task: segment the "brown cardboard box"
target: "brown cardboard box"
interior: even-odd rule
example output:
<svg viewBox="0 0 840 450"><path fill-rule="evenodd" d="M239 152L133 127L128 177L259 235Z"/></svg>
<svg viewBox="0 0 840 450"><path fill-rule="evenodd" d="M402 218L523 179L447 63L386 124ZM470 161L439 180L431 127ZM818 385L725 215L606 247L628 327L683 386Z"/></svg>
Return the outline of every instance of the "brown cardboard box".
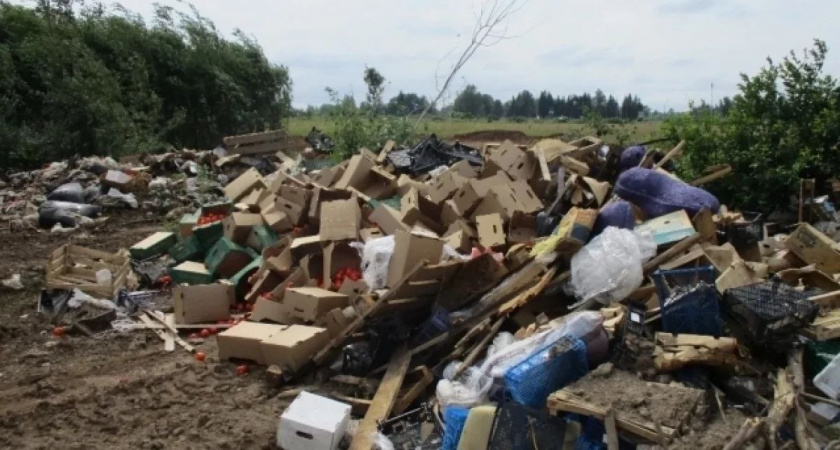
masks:
<svg viewBox="0 0 840 450"><path fill-rule="evenodd" d="M835 274L840 272L840 245L824 234L812 226L806 223L802 223L794 232L789 235L785 243L786 247L808 264L815 264L817 269L828 274Z"/></svg>
<svg viewBox="0 0 840 450"><path fill-rule="evenodd" d="M326 328L331 338L335 337L349 325L350 321L345 315L342 308L337 308L330 311L317 320L315 324L316 326Z"/></svg>
<svg viewBox="0 0 840 450"><path fill-rule="evenodd" d="M342 190L336 190L316 187L313 191L308 210L308 223L315 226L320 226L321 212L321 207L323 203L336 200L348 200L356 196L350 192Z"/></svg>
<svg viewBox="0 0 840 450"><path fill-rule="evenodd" d="M134 187L135 182L134 177L121 171L115 170L109 170L101 175L101 183L106 186L114 188L122 192L130 192Z"/></svg>
<svg viewBox="0 0 840 450"><path fill-rule="evenodd" d="M510 184L510 187L513 192L516 199L521 207L519 210L527 213L535 213L543 210L544 206L542 202L533 191L526 180L517 180Z"/></svg>
<svg viewBox="0 0 840 450"><path fill-rule="evenodd" d="M486 191L482 194L479 193L477 189L477 185L481 187L480 180L468 180L455 194L449 201L453 202L458 211L462 212L467 215L471 213L474 208L481 200L484 195L486 195Z"/></svg>
<svg viewBox="0 0 840 450"><path fill-rule="evenodd" d="M293 229L293 225L287 214L279 210L272 204L269 208L263 209L260 215L265 224L275 232L279 234L283 234Z"/></svg>
<svg viewBox="0 0 840 450"><path fill-rule="evenodd" d="M331 287L331 279L341 269L348 267L359 270L361 265L361 258L358 251L350 246L346 243L332 242L323 249L323 268L322 277L326 288Z"/></svg>
<svg viewBox="0 0 840 450"><path fill-rule="evenodd" d="M508 239L511 243L527 243L536 239L537 235L537 223L536 216L517 211L512 217L509 224Z"/></svg>
<svg viewBox="0 0 840 450"><path fill-rule="evenodd" d="M520 149L510 141L505 141L499 148L495 150L486 158L485 167L485 171L492 175L502 170L516 180L529 180L531 177L536 167L536 162L531 152L526 152Z"/></svg>
<svg viewBox="0 0 840 450"><path fill-rule="evenodd" d="M319 235L314 235L312 236L307 236L296 238L291 242L290 249L294 257L298 259L311 254L318 254L322 252L322 245L323 241Z"/></svg>
<svg viewBox="0 0 840 450"><path fill-rule="evenodd" d="M341 200L326 202L321 205L321 213L319 234L324 241L333 240L354 240L358 239L361 220L361 212L358 202L354 197L349 200Z"/></svg>
<svg viewBox="0 0 840 450"><path fill-rule="evenodd" d="M267 321L273 322L286 325L296 324L302 321L292 316L292 309L288 306L279 301L262 297L258 297L251 313L250 320L258 322Z"/></svg>
<svg viewBox="0 0 840 450"><path fill-rule="evenodd" d="M471 250L473 240L477 238L476 230L463 219L459 218L451 223L443 237L443 240L456 250L462 253L467 253Z"/></svg>
<svg viewBox="0 0 840 450"><path fill-rule="evenodd" d="M482 200L471 216L475 218L480 215L499 214L505 223L512 216L515 211L524 209L524 207L517 199L516 194L512 189L510 184L495 185Z"/></svg>
<svg viewBox="0 0 840 450"><path fill-rule="evenodd" d="M475 167L472 166L469 162L465 160L461 160L453 164L449 167L448 171L452 171L457 173L465 178L478 178L479 174Z"/></svg>
<svg viewBox="0 0 840 450"><path fill-rule="evenodd" d="M259 297L264 294L270 294L283 280L283 276L280 274L271 270L264 270L258 273L258 278L252 284L251 290L245 295L245 302L253 302Z"/></svg>
<svg viewBox="0 0 840 450"><path fill-rule="evenodd" d="M174 316L177 324L214 323L219 320L226 320L230 318L230 307L235 301L234 288L228 283L220 282L215 284L199 285L178 285L173 290Z"/></svg>
<svg viewBox="0 0 840 450"><path fill-rule="evenodd" d="M245 244L251 230L254 226L263 225L263 219L260 214L244 213L233 213L223 220L224 236L238 244Z"/></svg>
<svg viewBox="0 0 840 450"><path fill-rule="evenodd" d="M362 241L366 243L371 240L380 238L385 236L382 230L378 228L365 228L360 230L359 234Z"/></svg>
<svg viewBox="0 0 840 450"><path fill-rule="evenodd" d="M277 365L285 370L289 369L295 371L301 367L316 353L326 346L330 338L329 332L324 328L301 325L291 325L286 328L261 341L261 348L267 365Z"/></svg>
<svg viewBox="0 0 840 450"><path fill-rule="evenodd" d="M406 195L401 198L401 205L402 221L410 226L420 223L421 224L437 233L441 233L445 230L445 226L441 221L441 206L420 195L418 191L412 188Z"/></svg>
<svg viewBox="0 0 840 450"><path fill-rule="evenodd" d="M275 206L278 211L285 213L294 226L298 226L302 224L307 216L306 211L307 206L301 206L285 198L279 196L275 198Z"/></svg>
<svg viewBox="0 0 840 450"><path fill-rule="evenodd" d="M349 187L354 187L361 191L366 187L371 169L375 166L375 162L360 154L352 156L341 178L335 183L334 187L338 189L346 189Z"/></svg>
<svg viewBox="0 0 840 450"><path fill-rule="evenodd" d="M243 204L247 206L249 210L259 210L259 206L262 201L271 194L267 188L260 187L253 190L248 194L241 198L238 203Z"/></svg>
<svg viewBox="0 0 840 450"><path fill-rule="evenodd" d="M497 248L505 245L506 241L505 237L504 224L501 215L497 213L476 216L479 244L486 248Z"/></svg>
<svg viewBox="0 0 840 450"><path fill-rule="evenodd" d="M432 202L439 204L453 196L457 190L461 188L466 183L467 179L463 177L456 172L452 171L446 171L433 180L429 194L429 197Z"/></svg>
<svg viewBox="0 0 840 450"><path fill-rule="evenodd" d="M325 187L330 187L341 177L344 172L344 167L340 166L333 166L333 167L322 169L312 176L312 182L320 186Z"/></svg>
<svg viewBox="0 0 840 450"><path fill-rule="evenodd" d="M439 263L442 254L444 242L437 238L422 236L402 231L398 231L394 236L395 240L395 249L389 263L387 282L389 287L394 287L419 261L426 260L431 264L435 264Z"/></svg>
<svg viewBox="0 0 840 450"><path fill-rule="evenodd" d="M369 217L370 221L378 226L387 234L392 235L401 230L405 231L409 230L409 226L402 222L402 217L400 213L392 208L382 203L380 203Z"/></svg>
<svg viewBox="0 0 840 450"><path fill-rule="evenodd" d="M400 195L404 195L412 188L417 189L420 194L426 198L429 194L432 187L428 184L413 180L409 175L401 174L397 180L397 193Z"/></svg>
<svg viewBox="0 0 840 450"><path fill-rule="evenodd" d="M441 220L444 225L447 225L452 223L467 216L460 210L452 199L450 199L443 202L441 214Z"/></svg>
<svg viewBox="0 0 840 450"><path fill-rule="evenodd" d="M348 305L348 298L346 295L315 287L287 288L283 298L283 303L292 308L292 315L306 321L315 321L330 310L336 308L342 308Z"/></svg>
<svg viewBox="0 0 840 450"><path fill-rule="evenodd" d="M236 202L253 190L259 188L266 188L263 178L255 168L250 168L223 188L226 198Z"/></svg>
<svg viewBox="0 0 840 450"><path fill-rule="evenodd" d="M273 178L268 186L268 192L275 194L279 194L281 187L285 185L291 185L301 187L305 187L305 183L302 181L286 173L281 170L278 170L272 174Z"/></svg>
<svg viewBox="0 0 840 450"><path fill-rule="evenodd" d="M303 208L308 207L309 201L312 195L311 191L302 187L291 185L281 185L277 195Z"/></svg>
<svg viewBox="0 0 840 450"><path fill-rule="evenodd" d="M249 360L261 364L265 364L266 360L263 354L261 345L262 341L286 329L287 325L279 325L250 322L242 322L217 335L217 341L219 356L219 360L226 360L231 358Z"/></svg>

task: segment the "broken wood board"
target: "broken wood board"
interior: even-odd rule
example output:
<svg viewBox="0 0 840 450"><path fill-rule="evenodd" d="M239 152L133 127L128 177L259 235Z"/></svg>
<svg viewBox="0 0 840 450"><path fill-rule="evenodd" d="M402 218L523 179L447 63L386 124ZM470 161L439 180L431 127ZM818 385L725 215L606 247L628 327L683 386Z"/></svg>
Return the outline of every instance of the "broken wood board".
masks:
<svg viewBox="0 0 840 450"><path fill-rule="evenodd" d="M715 282L719 293L723 294L726 290L741 287L760 282L761 280L743 260L736 261L717 278Z"/></svg>
<svg viewBox="0 0 840 450"><path fill-rule="evenodd" d="M147 324L156 322L163 325L166 329L162 330L153 330L157 333L159 331L165 334L168 331L175 343L179 345L189 352L191 353L195 352L195 347L190 344L181 338L178 333L176 328L175 328L165 321L165 317L162 317L163 313L155 312L147 310L137 316ZM146 321L150 319L150 323Z"/></svg>
<svg viewBox="0 0 840 450"><path fill-rule="evenodd" d="M363 419L360 423L357 432L350 445L350 450L368 450L372 448L378 431L378 422L389 417L409 366L411 358L410 353L403 347L394 353L377 391Z"/></svg>
<svg viewBox="0 0 840 450"><path fill-rule="evenodd" d="M615 369L608 363L601 366L573 384L550 395L547 401L548 410L554 414L565 412L576 413L604 420L610 409L615 410L615 419L617 427L625 432L652 442L658 442L662 434L668 441L675 437L678 429L690 419L704 394L701 390L681 386L644 381L632 373Z"/></svg>
<svg viewBox="0 0 840 450"><path fill-rule="evenodd" d="M834 309L823 315L818 316L810 326L802 331L805 336L817 341L824 341L840 337L840 309Z"/></svg>
<svg viewBox="0 0 840 450"><path fill-rule="evenodd" d="M711 173L696 179L688 183L692 186L700 186L709 182L714 181L727 176L733 172L732 166L728 165L712 168Z"/></svg>
<svg viewBox="0 0 840 450"><path fill-rule="evenodd" d="M683 334L678 335L658 332L655 336L656 347L653 354L655 367L661 371L672 371L691 365L713 366L718 367L723 366L734 367L737 363L737 357L735 353L737 349L737 343L736 339L728 337L715 338L710 336Z"/></svg>
<svg viewBox="0 0 840 450"><path fill-rule="evenodd" d="M434 380L434 376L430 370L425 366L419 366L414 369L406 376L406 380L411 377L414 373L419 373L419 378L396 402L393 407L392 412L393 415L398 415L406 411L411 404L419 397Z"/></svg>

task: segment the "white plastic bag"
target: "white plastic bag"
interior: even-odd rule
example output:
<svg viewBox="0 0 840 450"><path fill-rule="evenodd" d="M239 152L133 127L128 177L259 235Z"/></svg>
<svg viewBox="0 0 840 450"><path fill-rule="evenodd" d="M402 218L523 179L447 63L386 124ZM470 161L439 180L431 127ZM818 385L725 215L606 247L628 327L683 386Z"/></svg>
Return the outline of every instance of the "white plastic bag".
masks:
<svg viewBox="0 0 840 450"><path fill-rule="evenodd" d="M366 243L355 242L350 244L360 252L362 259L361 267L363 279L371 291L385 287L387 280L388 270L390 259L394 252L395 246L395 241L393 236L387 236L371 240Z"/></svg>
<svg viewBox="0 0 840 450"><path fill-rule="evenodd" d="M576 297L583 302L595 300L605 305L625 298L641 285L643 281L642 264L656 254L656 244L648 234L642 234L614 227L607 227L604 231L574 255L571 261L571 286Z"/></svg>

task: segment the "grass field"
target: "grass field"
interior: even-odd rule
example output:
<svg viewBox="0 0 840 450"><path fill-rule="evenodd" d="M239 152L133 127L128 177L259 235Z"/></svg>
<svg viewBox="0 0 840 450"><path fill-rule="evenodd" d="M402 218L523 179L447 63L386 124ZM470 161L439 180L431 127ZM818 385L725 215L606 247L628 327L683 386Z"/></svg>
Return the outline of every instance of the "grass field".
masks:
<svg viewBox="0 0 840 450"><path fill-rule="evenodd" d="M520 123L508 121L467 120L463 119L441 120L433 119L422 122L418 128L418 134L434 133L443 138L451 138L457 135L481 131L519 131L530 137L558 136L567 140L594 134L594 130L583 123L578 122L560 123L548 120L533 120ZM609 124L611 132L601 137L608 143L629 145L635 143L643 142L661 137L660 130L661 122L635 122L627 124ZM334 130L334 123L327 117L316 117L310 118L296 117L290 119L288 126L289 133L293 136L305 136L313 126L329 134Z"/></svg>

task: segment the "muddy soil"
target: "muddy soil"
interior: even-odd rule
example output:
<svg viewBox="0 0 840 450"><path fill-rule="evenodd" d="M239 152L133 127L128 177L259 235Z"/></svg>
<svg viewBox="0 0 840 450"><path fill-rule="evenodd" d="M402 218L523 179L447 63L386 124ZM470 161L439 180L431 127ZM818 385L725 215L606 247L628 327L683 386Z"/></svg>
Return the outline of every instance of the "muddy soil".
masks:
<svg viewBox="0 0 840 450"><path fill-rule="evenodd" d="M162 341L150 331L110 332L93 338L83 335L69 334L59 338L52 335L53 325L34 311L42 285L45 259L50 252L67 242L108 251L126 247L161 228L150 216L138 211L114 213L100 229L57 235L44 230L10 231L0 229L0 280L20 272L25 286L21 292L0 287L0 448L40 449L55 448L78 449L103 448L123 449L204 448L271 448L278 418L290 399L278 397L278 391L265 383L263 369L255 367L245 376L237 377L234 363L218 361L215 342L212 338L198 347L208 355L204 363L196 361L192 355L179 349L171 353L164 352Z"/></svg>

